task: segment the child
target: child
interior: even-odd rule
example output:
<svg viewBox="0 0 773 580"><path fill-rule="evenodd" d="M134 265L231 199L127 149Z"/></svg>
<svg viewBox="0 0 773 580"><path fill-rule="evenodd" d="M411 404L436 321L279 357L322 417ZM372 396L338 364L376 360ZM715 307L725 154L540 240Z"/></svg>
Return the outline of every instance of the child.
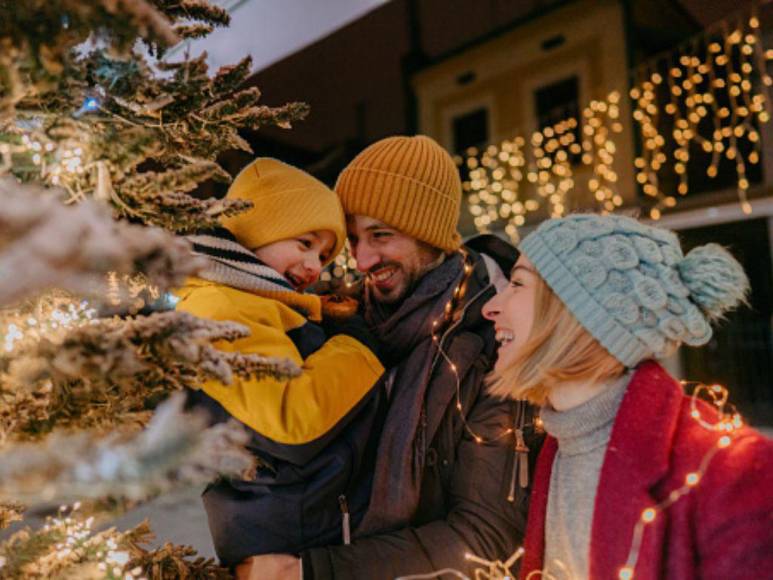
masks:
<svg viewBox="0 0 773 580"><path fill-rule="evenodd" d="M578 215L547 221L521 242L521 257L511 273L511 285L487 303L483 314L494 322L500 346L492 387L497 394L526 399L543 406L541 417L548 436L538 459L527 527L521 577L578 578L754 578L773 570L773 443L751 429L742 428L730 433L700 422L717 423L716 409L687 397L680 386L654 359L670 355L680 344L703 345L712 337L711 323L745 300L749 282L739 263L716 243L696 248L684 256L674 233L619 216Z"/></svg>
<svg viewBox="0 0 773 580"><path fill-rule="evenodd" d="M222 349L290 359L302 367L302 375L291 380L235 380L230 386L211 380L190 395L194 405L207 407L215 422L238 418L252 433L250 448L261 460L257 476L251 481L221 479L209 486L203 498L216 551L223 565L234 566L252 555L275 552L297 552L309 547L339 542L349 532L341 526L355 525L364 512L369 494L372 451L382 399L379 390L372 388L384 369L369 347L373 342L363 324L354 319L339 325L329 337L316 322L321 320L320 298L303 292L342 248L345 238L345 218L336 194L310 175L273 159L261 158L251 163L235 178L226 198L251 200L252 209L221 221L224 228L190 237L196 253L210 259L208 268L178 291L180 300L176 308L204 318L235 321L249 328L251 336L217 346Z"/></svg>

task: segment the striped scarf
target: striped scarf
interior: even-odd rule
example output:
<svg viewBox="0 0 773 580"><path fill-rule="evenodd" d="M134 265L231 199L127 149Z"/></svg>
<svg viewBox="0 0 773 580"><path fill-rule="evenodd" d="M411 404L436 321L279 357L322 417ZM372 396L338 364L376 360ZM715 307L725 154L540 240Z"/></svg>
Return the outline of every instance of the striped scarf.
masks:
<svg viewBox="0 0 773 580"><path fill-rule="evenodd" d="M201 278L262 296L279 300L300 311L313 320L320 320L320 312L319 299L316 295L297 293L291 283L281 274L258 259L255 254L240 244L230 232L222 227L186 236L193 246L194 255L202 256L208 259L208 266L197 274Z"/></svg>

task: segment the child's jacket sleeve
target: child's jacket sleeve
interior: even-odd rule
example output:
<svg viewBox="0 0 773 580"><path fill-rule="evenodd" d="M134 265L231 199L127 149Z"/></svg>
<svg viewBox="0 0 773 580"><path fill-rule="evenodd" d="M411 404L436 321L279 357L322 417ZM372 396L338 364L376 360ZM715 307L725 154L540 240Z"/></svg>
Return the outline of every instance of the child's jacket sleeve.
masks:
<svg viewBox="0 0 773 580"><path fill-rule="evenodd" d="M250 336L231 342L222 341L215 344L220 350L287 358L302 367L302 374L294 379L280 381L272 378L250 379L246 380L236 377L230 386L211 379L202 385L202 390L224 408L228 413L277 446L271 445L270 452L290 461L296 459L295 454L278 452L277 447L305 446L322 438L348 417L371 390L384 370L376 356L360 342L348 335L336 335L326 342L315 352L303 360L293 340L287 333L306 323L302 316L278 301L238 292L214 284L182 293L177 309L203 318L233 321L247 326L251 332Z"/></svg>

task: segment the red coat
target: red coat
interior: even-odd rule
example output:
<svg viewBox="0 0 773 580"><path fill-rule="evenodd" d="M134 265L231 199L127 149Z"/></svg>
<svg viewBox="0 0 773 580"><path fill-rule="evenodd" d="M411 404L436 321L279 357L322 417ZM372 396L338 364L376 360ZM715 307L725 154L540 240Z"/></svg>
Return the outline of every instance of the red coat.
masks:
<svg viewBox="0 0 773 580"><path fill-rule="evenodd" d="M713 578L724 580L735 578L773 578L773 441L745 427L730 446L718 450L704 476L689 494L676 501L645 528L634 580L661 578L676 579ZM594 580L616 579L627 559L635 526L644 509L668 497L669 493L683 485L687 474L698 470L702 457L718 442L720 435L703 428L690 415L690 399L684 395L681 386L656 363L649 361L639 366L629 385L616 418L602 468L595 503L590 545L590 578ZM557 448L556 439L548 436L538 459L529 511L521 578L543 567L545 521L551 469ZM700 411L705 418L711 410L704 405Z"/></svg>

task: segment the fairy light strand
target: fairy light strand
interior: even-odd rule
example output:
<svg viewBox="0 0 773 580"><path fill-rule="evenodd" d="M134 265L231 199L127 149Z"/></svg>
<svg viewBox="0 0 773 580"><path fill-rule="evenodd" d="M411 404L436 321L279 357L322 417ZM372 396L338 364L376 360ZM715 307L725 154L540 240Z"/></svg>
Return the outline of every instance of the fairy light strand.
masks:
<svg viewBox="0 0 773 580"><path fill-rule="evenodd" d="M657 520L661 513L690 493L700 484L717 454L738 440L736 432L743 427L743 422L739 414L728 403L728 391L721 385L707 385L682 381L683 386L696 385L690 400L691 417L703 428L717 433L719 437L713 446L704 454L697 469L686 474L682 485L669 493L665 499L644 509L634 528L631 545L626 562L618 571L618 580L633 580L645 533L648 526ZM718 419L714 422L707 421L699 409L699 401L704 394L708 396L711 404L716 410ZM730 407L729 412L725 407Z"/></svg>
<svg viewBox="0 0 773 580"><path fill-rule="evenodd" d="M465 560L479 566L474 571L474 580L511 580L516 578L516 574L513 569L525 552L521 546L506 560L489 560L482 558L470 553L465 553ZM472 580L469 576L455 569L447 568L427 573L408 575L399 577L395 580L430 580L445 577L448 575L464 580Z"/></svg>
<svg viewBox="0 0 773 580"><path fill-rule="evenodd" d="M714 458L722 451L730 447L733 442L739 440L737 432L744 424L739 414L728 402L728 390L717 384L708 386L701 383L682 381L683 386L695 385L690 401L691 417L704 429L717 433L718 437L713 446L705 453L696 469L685 474L683 484L669 493L663 501L644 507L633 530L630 548L625 562L618 570L617 579L622 580L634 580L642 544L647 528L660 517L663 512L697 488L704 478ZM522 546L505 562L484 560L473 555L465 554L466 559L485 566L475 571L475 579L502 580L516 577L511 570L513 566L524 554L524 550ZM467 576L455 570L445 569L428 574L404 576L399 580L415 580L437 578L447 573L466 580L470 580ZM704 396L708 398L716 413L717 419L713 422L706 419L700 410L698 401ZM539 578L543 580L556 580L552 574L543 569L532 571L526 576L526 580ZM468 430L474 437L474 432L465 424ZM457 406L460 412L464 418L461 408Z"/></svg>
<svg viewBox="0 0 773 580"><path fill-rule="evenodd" d="M461 395L461 379L457 365L449 356L444 347L443 340L454 326L449 324L465 297L468 283L474 269L467 254L462 248L459 252L463 260L463 273L461 279L452 292L452 297L445 303L442 316L432 322L431 335L433 341L441 358L445 361L453 376L455 384L455 407L465 430L477 444L487 444L495 442L514 434L514 428L508 428L495 437L484 437L474 430L467 419Z"/></svg>
<svg viewBox="0 0 773 580"><path fill-rule="evenodd" d="M762 148L759 126L770 122L773 80L767 69L773 50L764 48L756 5L749 14L729 20L693 39L690 45L668 57L645 62L632 72L633 85L629 92L634 128L643 149L634 160L634 175L651 219L660 220L664 211L674 208L692 189L690 168L705 162L705 174L711 181L720 175L720 163L725 159L733 165L738 200L745 215L753 211L748 195L751 168L761 164ZM518 136L480 150L471 147L456 162L469 170L469 178L463 184L475 226L480 233L486 233L501 226L513 241L517 240L517 227L524 225L529 214L541 210L555 218L582 204L585 190L601 212L613 212L624 204L617 183L615 134L621 133L620 94L614 91L601 100L591 101L578 119L570 118L532 134L530 139ZM573 142L575 126L581 121L581 144ZM589 177L578 182L581 166L590 167ZM664 178L664 172L674 173L675 185ZM579 168L568 160L580 153Z"/></svg>

